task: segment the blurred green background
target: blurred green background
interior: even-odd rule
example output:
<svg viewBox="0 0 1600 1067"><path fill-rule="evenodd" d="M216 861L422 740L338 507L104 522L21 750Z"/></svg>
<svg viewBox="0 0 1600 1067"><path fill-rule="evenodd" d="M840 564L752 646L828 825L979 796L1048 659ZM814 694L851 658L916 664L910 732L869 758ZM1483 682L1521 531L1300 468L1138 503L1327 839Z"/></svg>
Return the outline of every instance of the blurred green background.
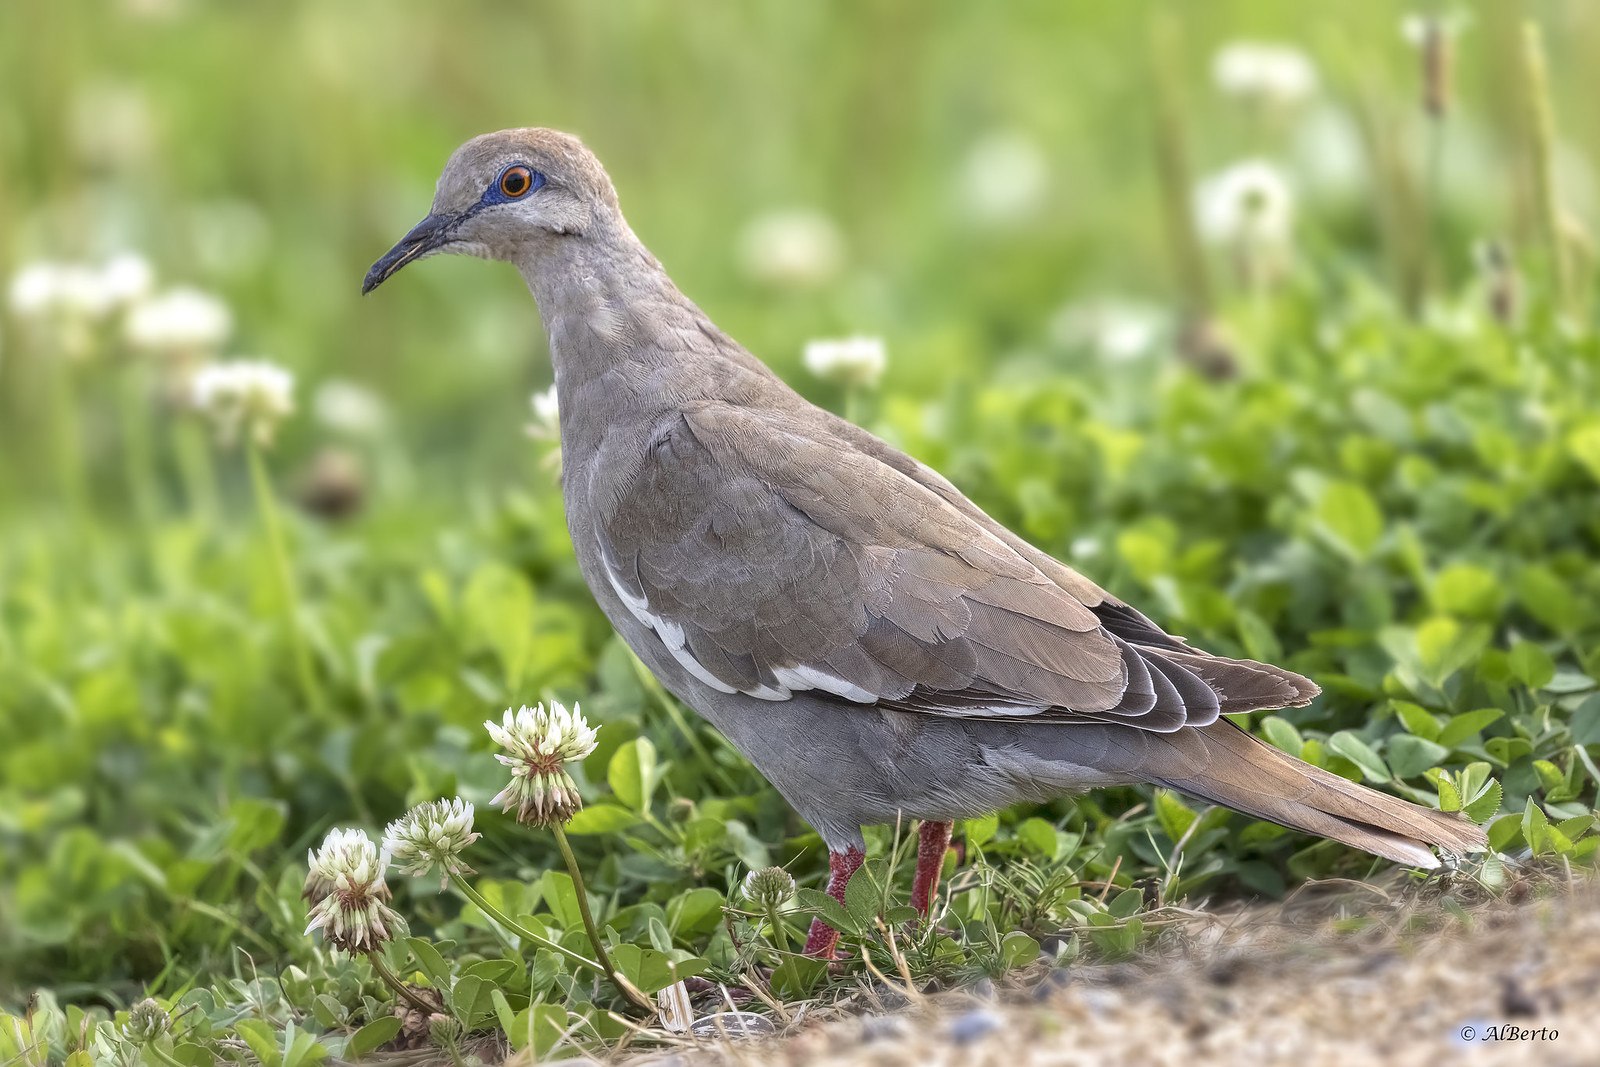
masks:
<svg viewBox="0 0 1600 1067"><path fill-rule="evenodd" d="M241 946L259 962L326 960L300 933L299 855L335 822L379 828L411 803L457 792L483 805L498 786L480 720L550 693L578 699L603 728L600 760L642 731L670 762L658 808L676 796L711 824L693 839L584 838L598 893L618 907L730 884L769 857L816 877L817 841L713 734L667 715L594 610L570 556L546 439L528 437L529 396L552 379L535 305L508 267L439 258L360 298L366 267L426 211L436 174L458 142L497 127L546 124L581 134L610 168L632 226L711 317L815 401L844 410L947 473L991 512L1208 649L1280 660L1326 686L1317 705L1257 724L1272 741L1367 781L1437 803L1441 771L1484 762L1505 790L1499 846L1582 856L1595 790L1600 445L1591 293L1600 7L1583 1L1463 4L825 2L744 4L123 0L15 0L0 7L0 267L145 255L160 287L196 285L232 308L233 335L208 356L269 358L295 371L297 408L268 454L302 601L290 625L239 451L205 445L172 389L172 367L123 343L123 310L97 316L76 356L14 305L0 328L0 996L15 1005L35 986L109 1006L237 971ZM1359 856L1218 815L1190 842L1181 878L1161 865L1195 814L1131 790L1010 815L978 834L997 856L1114 879L1168 878L1182 892L1277 893L1296 877L1371 869ZM1181 270L1192 186L1248 158L1269 161L1270 241L1233 237ZM1314 87L1230 93L1214 71L1220 48L1252 39L1283 43L1313 64ZM849 391L802 369L807 341L856 333L884 338L889 366L878 388ZM527 880L552 862L549 842L481 810L480 871ZM1452 47L1445 114L1424 110L1425 61L1401 23L1436 16ZM1523 58L1525 19L1543 28L1557 136L1541 148ZM470 940L484 925L420 887L414 925ZM311 708L292 664L299 632L327 701ZM714 925L678 940L721 965L731 951ZM1043 931L1065 914L989 914L987 897L969 915ZM366 419L326 398L330 381L360 387ZM1188 163L1163 185L1162 151ZM591 801L608 795L599 770L584 780Z"/></svg>

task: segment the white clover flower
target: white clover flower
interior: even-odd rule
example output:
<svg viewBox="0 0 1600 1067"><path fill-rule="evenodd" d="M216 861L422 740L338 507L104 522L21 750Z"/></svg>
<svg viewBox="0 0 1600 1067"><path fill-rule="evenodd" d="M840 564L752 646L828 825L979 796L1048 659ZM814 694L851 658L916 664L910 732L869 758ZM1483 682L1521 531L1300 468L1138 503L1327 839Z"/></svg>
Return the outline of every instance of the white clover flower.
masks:
<svg viewBox="0 0 1600 1067"><path fill-rule="evenodd" d="M191 400L195 408L212 422L219 439L226 444L234 443L244 434L257 445L270 445L279 423L294 411L293 394L294 378L291 372L273 363L256 360L237 360L204 366L194 375L191 385Z"/></svg>
<svg viewBox="0 0 1600 1067"><path fill-rule="evenodd" d="M233 322L228 306L215 296L192 288L180 287L168 291L135 305L130 312L124 327L126 339L134 348L168 355L185 356L211 353L223 344L231 334Z"/></svg>
<svg viewBox="0 0 1600 1067"><path fill-rule="evenodd" d="M801 288L820 285L834 278L843 266L845 255L844 240L836 223L828 216L816 210L798 208L775 211L756 218L746 225L739 239L739 258L746 272L758 281L775 286Z"/></svg>
<svg viewBox="0 0 1600 1067"><path fill-rule="evenodd" d="M1220 246L1257 250L1279 248L1287 245L1291 234L1294 214L1294 196L1286 180L1277 168L1264 160L1248 160L1233 165L1203 181L1196 190L1195 205L1197 223L1201 236L1209 242Z"/></svg>
<svg viewBox="0 0 1600 1067"><path fill-rule="evenodd" d="M26 321L55 319L94 320L101 318L113 308L113 301L98 270L85 264L39 261L26 266L13 277L9 295L10 308L15 316Z"/></svg>
<svg viewBox="0 0 1600 1067"><path fill-rule="evenodd" d="M312 904L306 935L320 929L329 944L352 953L372 950L405 929L404 920L385 903L391 895L383 877L388 858L382 856L363 830L331 830L320 849L308 855L308 874L303 894Z"/></svg>
<svg viewBox="0 0 1600 1067"><path fill-rule="evenodd" d="M318 387L313 399L312 408L317 420L328 429L356 438L370 437L380 432L387 421L387 409L382 399L370 389L353 382L335 379L327 381Z"/></svg>
<svg viewBox="0 0 1600 1067"><path fill-rule="evenodd" d="M1130 362L1149 354L1164 337L1170 328L1169 316L1161 307L1147 302L1111 297L1069 304L1060 310L1051 321L1050 330L1055 340L1066 348L1089 348L1108 363Z"/></svg>
<svg viewBox="0 0 1600 1067"><path fill-rule="evenodd" d="M996 131L984 136L971 147L960 170L959 209L963 215L984 223L1017 224L1036 214L1043 207L1049 187L1049 165L1044 151L1034 139L1017 131Z"/></svg>
<svg viewBox="0 0 1600 1067"><path fill-rule="evenodd" d="M127 1019L122 1028L122 1037L130 1043L141 1048L163 1036L171 1027L171 1016L154 998L147 998L131 1006Z"/></svg>
<svg viewBox="0 0 1600 1067"><path fill-rule="evenodd" d="M530 398L530 406L533 417L526 430L530 437L540 440L559 440L559 400L556 387L553 383L549 388L533 393Z"/></svg>
<svg viewBox="0 0 1600 1067"><path fill-rule="evenodd" d="M147 297L153 288L154 272L149 262L141 255L131 252L122 252L110 258L100 270L100 282L105 298L112 307L127 307Z"/></svg>
<svg viewBox="0 0 1600 1067"><path fill-rule="evenodd" d="M839 339L819 339L808 342L804 348L803 361L806 368L817 377L847 386L874 386L881 377L887 365L886 346L881 338L861 336Z"/></svg>
<svg viewBox="0 0 1600 1067"><path fill-rule="evenodd" d="M393 865L403 873L418 877L427 875L437 866L442 891L450 874L469 874L474 872L460 857L460 853L481 836L473 830L474 806L458 797L451 800L439 800L418 805L386 828L382 843L382 851Z"/></svg>
<svg viewBox="0 0 1600 1067"><path fill-rule="evenodd" d="M1213 81L1224 94L1250 102L1281 108L1292 107L1311 97L1318 89L1318 75L1314 64L1306 54L1290 46L1266 42L1238 41L1225 46L1215 54L1212 66Z"/></svg>
<svg viewBox="0 0 1600 1067"><path fill-rule="evenodd" d="M794 895L796 884L792 876L781 867L770 866L747 873L741 887L741 895L753 905L764 910L778 907Z"/></svg>
<svg viewBox="0 0 1600 1067"><path fill-rule="evenodd" d="M542 703L533 708L506 709L502 725L488 720L484 724L491 737L507 754L496 754L496 759L512 770L513 780L491 801L507 813L515 810L519 822L540 826L565 824L583 803L565 766L584 759L595 750L597 729L589 727L576 704L570 710L555 700L548 707Z"/></svg>

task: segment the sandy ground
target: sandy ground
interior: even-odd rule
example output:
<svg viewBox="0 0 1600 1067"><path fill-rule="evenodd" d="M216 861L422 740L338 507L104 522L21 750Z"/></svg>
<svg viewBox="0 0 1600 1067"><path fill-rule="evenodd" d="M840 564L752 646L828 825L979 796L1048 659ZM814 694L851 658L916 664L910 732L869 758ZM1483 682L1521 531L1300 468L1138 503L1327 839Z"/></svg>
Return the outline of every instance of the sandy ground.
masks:
<svg viewBox="0 0 1600 1067"><path fill-rule="evenodd" d="M1543 879L1526 881L1500 900L1463 904L1463 893L1433 887L1385 889L1353 883L1315 886L1287 904L1190 915L1134 961L1041 971L1004 988L928 996L867 990L839 1005L807 1007L775 1038L734 1042L705 1041L623 1054L630 1067L920 1065L1088 1065L1329 1064L1482 1064L1600 1065L1600 889Z"/></svg>

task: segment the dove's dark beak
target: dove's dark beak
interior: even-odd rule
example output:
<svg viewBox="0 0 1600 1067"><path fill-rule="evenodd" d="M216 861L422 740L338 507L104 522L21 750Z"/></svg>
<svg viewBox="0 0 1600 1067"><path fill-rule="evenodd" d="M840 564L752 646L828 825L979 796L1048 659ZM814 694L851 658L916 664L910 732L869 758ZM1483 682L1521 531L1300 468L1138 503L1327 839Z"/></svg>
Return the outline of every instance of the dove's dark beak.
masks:
<svg viewBox="0 0 1600 1067"><path fill-rule="evenodd" d="M362 284L362 294L370 292L408 263L436 251L447 242L457 218L436 214L431 214L412 229L371 267Z"/></svg>

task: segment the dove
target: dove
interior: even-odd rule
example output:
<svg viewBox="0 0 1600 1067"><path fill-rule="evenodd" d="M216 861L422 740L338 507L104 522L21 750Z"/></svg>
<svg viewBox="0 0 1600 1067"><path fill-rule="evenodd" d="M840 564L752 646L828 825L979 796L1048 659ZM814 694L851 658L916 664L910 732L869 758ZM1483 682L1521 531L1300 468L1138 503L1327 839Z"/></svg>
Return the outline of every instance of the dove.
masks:
<svg viewBox="0 0 1600 1067"><path fill-rule="evenodd" d="M863 826L918 820L918 849L911 901L925 915L933 906L954 820L1109 786L1155 785L1422 869L1485 846L1485 833L1471 822L1348 781L1263 743L1223 715L1308 705L1320 690L1307 678L1270 664L1206 654L994 520L938 472L802 396L710 320L631 231L608 173L575 136L527 127L488 134L464 143L446 163L428 215L372 266L362 286L369 293L409 263L438 254L465 254L514 264L536 300L555 373L566 519L583 579L618 634L667 689L721 732L819 834L829 851L828 892L838 900L865 857ZM814 921L806 952L831 959L838 933Z"/></svg>

